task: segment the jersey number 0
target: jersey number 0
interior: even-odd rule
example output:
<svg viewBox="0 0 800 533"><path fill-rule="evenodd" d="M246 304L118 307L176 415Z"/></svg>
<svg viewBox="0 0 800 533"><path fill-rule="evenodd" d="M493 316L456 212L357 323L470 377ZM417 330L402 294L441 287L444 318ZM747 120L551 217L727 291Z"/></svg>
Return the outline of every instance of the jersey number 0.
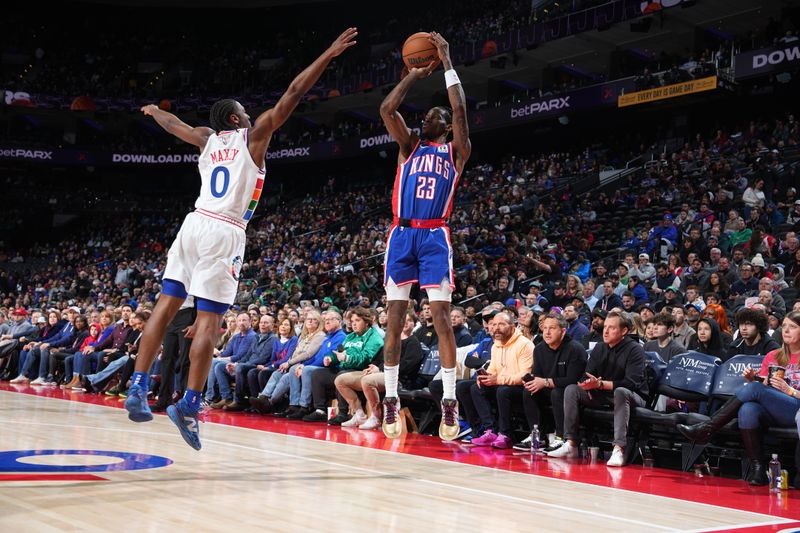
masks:
<svg viewBox="0 0 800 533"><path fill-rule="evenodd" d="M229 186L230 178L230 173L227 167L219 166L214 168L211 174L210 182L211 194L216 198L222 198L226 193ZM218 188L217 177L222 174L223 178L221 187Z"/></svg>

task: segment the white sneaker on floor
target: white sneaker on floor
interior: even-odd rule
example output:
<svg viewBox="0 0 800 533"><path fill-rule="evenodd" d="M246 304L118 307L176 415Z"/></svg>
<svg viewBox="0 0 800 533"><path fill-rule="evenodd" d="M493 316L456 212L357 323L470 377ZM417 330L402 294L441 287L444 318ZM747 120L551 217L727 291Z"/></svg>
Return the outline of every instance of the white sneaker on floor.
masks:
<svg viewBox="0 0 800 533"><path fill-rule="evenodd" d="M45 385L45 379L41 377L37 377L36 379L30 382L30 385L41 386Z"/></svg>
<svg viewBox="0 0 800 533"><path fill-rule="evenodd" d="M607 463L607 466L614 467L621 467L625 465L624 456L624 449L618 446L614 446L611 456Z"/></svg>
<svg viewBox="0 0 800 533"><path fill-rule="evenodd" d="M358 428L362 424L366 422L367 420L366 414L362 411L357 411L350 419L346 421L341 424L342 427L354 427Z"/></svg>
<svg viewBox="0 0 800 533"><path fill-rule="evenodd" d="M360 425L358 427L363 430L372 430L377 429L381 427L382 421L378 418L374 416L371 416L364 422Z"/></svg>
<svg viewBox="0 0 800 533"><path fill-rule="evenodd" d="M554 450L547 453L547 457L558 458L574 458L578 456L578 450L576 446L570 443L570 441L566 441L563 445Z"/></svg>
<svg viewBox="0 0 800 533"><path fill-rule="evenodd" d="M19 376L11 380L10 383L15 384L26 383L30 381L26 376L22 375Z"/></svg>

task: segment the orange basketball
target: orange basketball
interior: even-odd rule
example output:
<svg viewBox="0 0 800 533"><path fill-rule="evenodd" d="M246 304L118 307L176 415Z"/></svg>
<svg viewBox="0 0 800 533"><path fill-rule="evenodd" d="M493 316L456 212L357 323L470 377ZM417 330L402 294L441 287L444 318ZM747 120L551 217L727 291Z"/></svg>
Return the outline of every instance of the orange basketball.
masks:
<svg viewBox="0 0 800 533"><path fill-rule="evenodd" d="M423 68L438 60L438 56L437 49L430 40L430 34L426 32L418 32L407 38L402 47L402 58L405 64L409 69L414 68Z"/></svg>

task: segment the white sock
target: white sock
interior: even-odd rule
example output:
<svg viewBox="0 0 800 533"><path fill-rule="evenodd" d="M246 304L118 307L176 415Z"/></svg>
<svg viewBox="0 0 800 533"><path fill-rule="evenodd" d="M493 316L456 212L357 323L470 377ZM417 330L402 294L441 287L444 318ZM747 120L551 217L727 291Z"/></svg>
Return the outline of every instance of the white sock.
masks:
<svg viewBox="0 0 800 533"><path fill-rule="evenodd" d="M443 395L443 399L456 399L456 395L455 391L456 385L456 368L446 368L442 367Z"/></svg>
<svg viewBox="0 0 800 533"><path fill-rule="evenodd" d="M398 377L399 365L392 366L384 365L384 373L386 393L386 397L397 397Z"/></svg>

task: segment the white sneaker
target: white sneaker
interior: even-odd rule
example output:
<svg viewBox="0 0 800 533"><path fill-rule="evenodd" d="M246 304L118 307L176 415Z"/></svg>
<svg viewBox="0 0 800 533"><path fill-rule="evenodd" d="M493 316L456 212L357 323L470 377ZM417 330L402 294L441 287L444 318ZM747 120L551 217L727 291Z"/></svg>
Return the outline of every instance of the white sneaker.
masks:
<svg viewBox="0 0 800 533"><path fill-rule="evenodd" d="M624 456L624 450L619 446L614 446L611 456L607 463L607 466L614 467L621 467L625 465Z"/></svg>
<svg viewBox="0 0 800 533"><path fill-rule="evenodd" d="M30 382L30 385L41 386L41 385L45 385L45 379L41 377L37 377L36 379Z"/></svg>
<svg viewBox="0 0 800 533"><path fill-rule="evenodd" d="M570 443L570 441L566 441L563 445L554 450L547 453L547 457L560 458L576 458L578 455L578 450L576 446Z"/></svg>
<svg viewBox="0 0 800 533"><path fill-rule="evenodd" d="M342 427L358 427L362 424L366 422L367 420L366 414L362 411L358 410L353 417L346 421L341 424Z"/></svg>
<svg viewBox="0 0 800 533"><path fill-rule="evenodd" d="M25 383L31 381L26 376L22 375L19 376L11 380L10 383L15 384Z"/></svg>
<svg viewBox="0 0 800 533"><path fill-rule="evenodd" d="M358 427L363 430L373 430L381 427L382 421L375 416L371 416L364 422L360 425Z"/></svg>

